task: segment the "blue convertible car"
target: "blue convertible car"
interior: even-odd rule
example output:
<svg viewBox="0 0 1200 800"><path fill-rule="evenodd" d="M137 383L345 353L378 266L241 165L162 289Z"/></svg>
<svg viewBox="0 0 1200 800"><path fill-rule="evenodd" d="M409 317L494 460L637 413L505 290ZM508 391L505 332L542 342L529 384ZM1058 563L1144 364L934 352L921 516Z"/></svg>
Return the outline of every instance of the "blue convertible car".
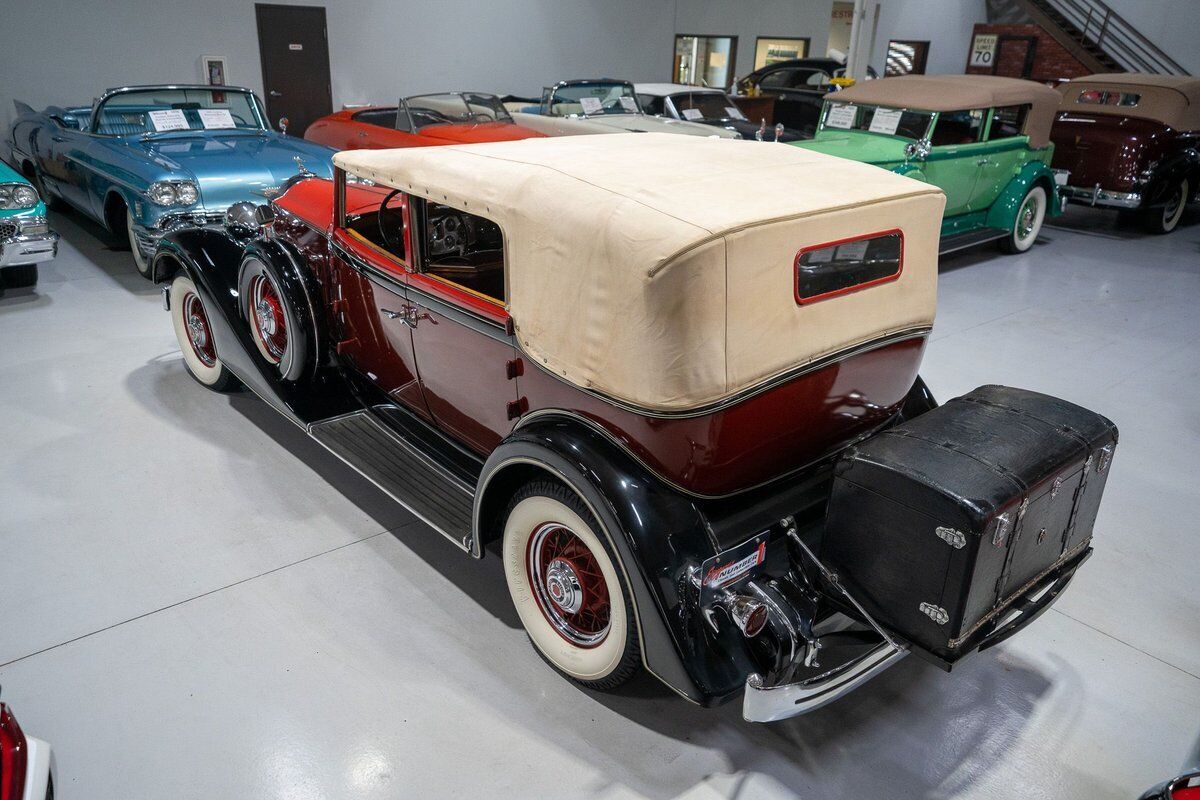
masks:
<svg viewBox="0 0 1200 800"><path fill-rule="evenodd" d="M11 129L8 159L33 180L47 203L65 202L103 224L115 236L127 238L139 271L149 278L148 258L160 237L178 227L220 222L229 206L244 201L263 202L288 178L302 171L332 178L331 149L271 131L261 101L247 88L173 85L127 87L106 91L91 107L50 107L38 113L24 103L17 103L18 116Z"/></svg>

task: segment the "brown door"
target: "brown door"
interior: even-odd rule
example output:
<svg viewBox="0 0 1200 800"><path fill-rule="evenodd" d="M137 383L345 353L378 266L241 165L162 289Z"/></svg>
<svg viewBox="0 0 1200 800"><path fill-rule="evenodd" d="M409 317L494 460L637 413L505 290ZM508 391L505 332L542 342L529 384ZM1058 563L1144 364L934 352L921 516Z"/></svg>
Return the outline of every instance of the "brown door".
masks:
<svg viewBox="0 0 1200 800"><path fill-rule="evenodd" d="M321 7L266 4L255 4L267 112L272 125L278 125L281 118L288 118L288 133L300 137L312 122L332 111L331 85L325 9Z"/></svg>

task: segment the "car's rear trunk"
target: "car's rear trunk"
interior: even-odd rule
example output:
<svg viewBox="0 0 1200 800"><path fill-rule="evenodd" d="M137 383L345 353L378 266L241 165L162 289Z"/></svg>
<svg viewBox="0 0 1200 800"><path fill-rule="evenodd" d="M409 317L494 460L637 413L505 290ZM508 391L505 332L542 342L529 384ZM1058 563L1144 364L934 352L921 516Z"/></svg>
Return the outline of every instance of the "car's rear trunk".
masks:
<svg viewBox="0 0 1200 800"><path fill-rule="evenodd" d="M1053 167L1070 171L1067 182L1070 186L1089 188L1099 185L1103 189L1119 192L1136 192L1139 173L1147 167L1148 140L1162 133L1164 127L1159 123L1147 120L1104 115L1093 115L1073 113L1060 115L1053 127L1051 136L1055 147Z"/></svg>

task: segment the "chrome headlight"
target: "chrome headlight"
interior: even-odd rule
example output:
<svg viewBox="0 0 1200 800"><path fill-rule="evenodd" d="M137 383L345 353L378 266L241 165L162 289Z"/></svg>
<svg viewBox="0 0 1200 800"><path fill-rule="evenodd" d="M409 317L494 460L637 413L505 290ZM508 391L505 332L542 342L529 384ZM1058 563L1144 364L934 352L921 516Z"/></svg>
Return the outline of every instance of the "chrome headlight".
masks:
<svg viewBox="0 0 1200 800"><path fill-rule="evenodd" d="M195 204L198 199L198 191L196 185L189 181L161 181L150 184L145 193L150 201L161 206L189 206Z"/></svg>
<svg viewBox="0 0 1200 800"><path fill-rule="evenodd" d="M7 184L0 184L0 210L24 209L33 208L38 204L40 199L37 192L31 186L21 183L11 183Z"/></svg>

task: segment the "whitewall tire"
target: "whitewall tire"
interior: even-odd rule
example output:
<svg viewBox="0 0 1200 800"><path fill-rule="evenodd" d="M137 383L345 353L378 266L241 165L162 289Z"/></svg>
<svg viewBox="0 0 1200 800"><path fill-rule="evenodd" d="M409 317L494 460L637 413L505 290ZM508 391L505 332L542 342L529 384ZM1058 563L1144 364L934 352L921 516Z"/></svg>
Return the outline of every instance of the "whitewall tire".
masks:
<svg viewBox="0 0 1200 800"><path fill-rule="evenodd" d="M621 684L638 670L640 659L635 616L618 564L587 508L575 493L558 483L540 481L526 485L509 504L504 526L503 555L507 582L516 610L536 650L552 667L573 680L590 688L609 689Z"/></svg>
<svg viewBox="0 0 1200 800"><path fill-rule="evenodd" d="M1178 226L1188 202L1191 189L1189 181L1185 178L1174 185L1166 203L1160 208L1148 209L1145 213L1146 226L1149 231L1156 234L1164 234L1172 232Z"/></svg>
<svg viewBox="0 0 1200 800"><path fill-rule="evenodd" d="M223 364L217 355L207 312L193 282L187 276L179 275L173 281L170 288L170 311L173 324L186 367L193 378L203 385L215 391L227 391L237 387L238 380Z"/></svg>
<svg viewBox="0 0 1200 800"><path fill-rule="evenodd" d="M1013 254L1026 252L1031 248L1038 237L1043 224L1048 203L1047 191L1041 186L1033 186L1026 194L1019 208L1008 236L1001 240L1004 251Z"/></svg>
<svg viewBox="0 0 1200 800"><path fill-rule="evenodd" d="M131 252L137 269L140 274L147 279L151 279L151 275L149 262L143 255L140 248L134 226L134 219L131 211L126 210L126 232Z"/></svg>

